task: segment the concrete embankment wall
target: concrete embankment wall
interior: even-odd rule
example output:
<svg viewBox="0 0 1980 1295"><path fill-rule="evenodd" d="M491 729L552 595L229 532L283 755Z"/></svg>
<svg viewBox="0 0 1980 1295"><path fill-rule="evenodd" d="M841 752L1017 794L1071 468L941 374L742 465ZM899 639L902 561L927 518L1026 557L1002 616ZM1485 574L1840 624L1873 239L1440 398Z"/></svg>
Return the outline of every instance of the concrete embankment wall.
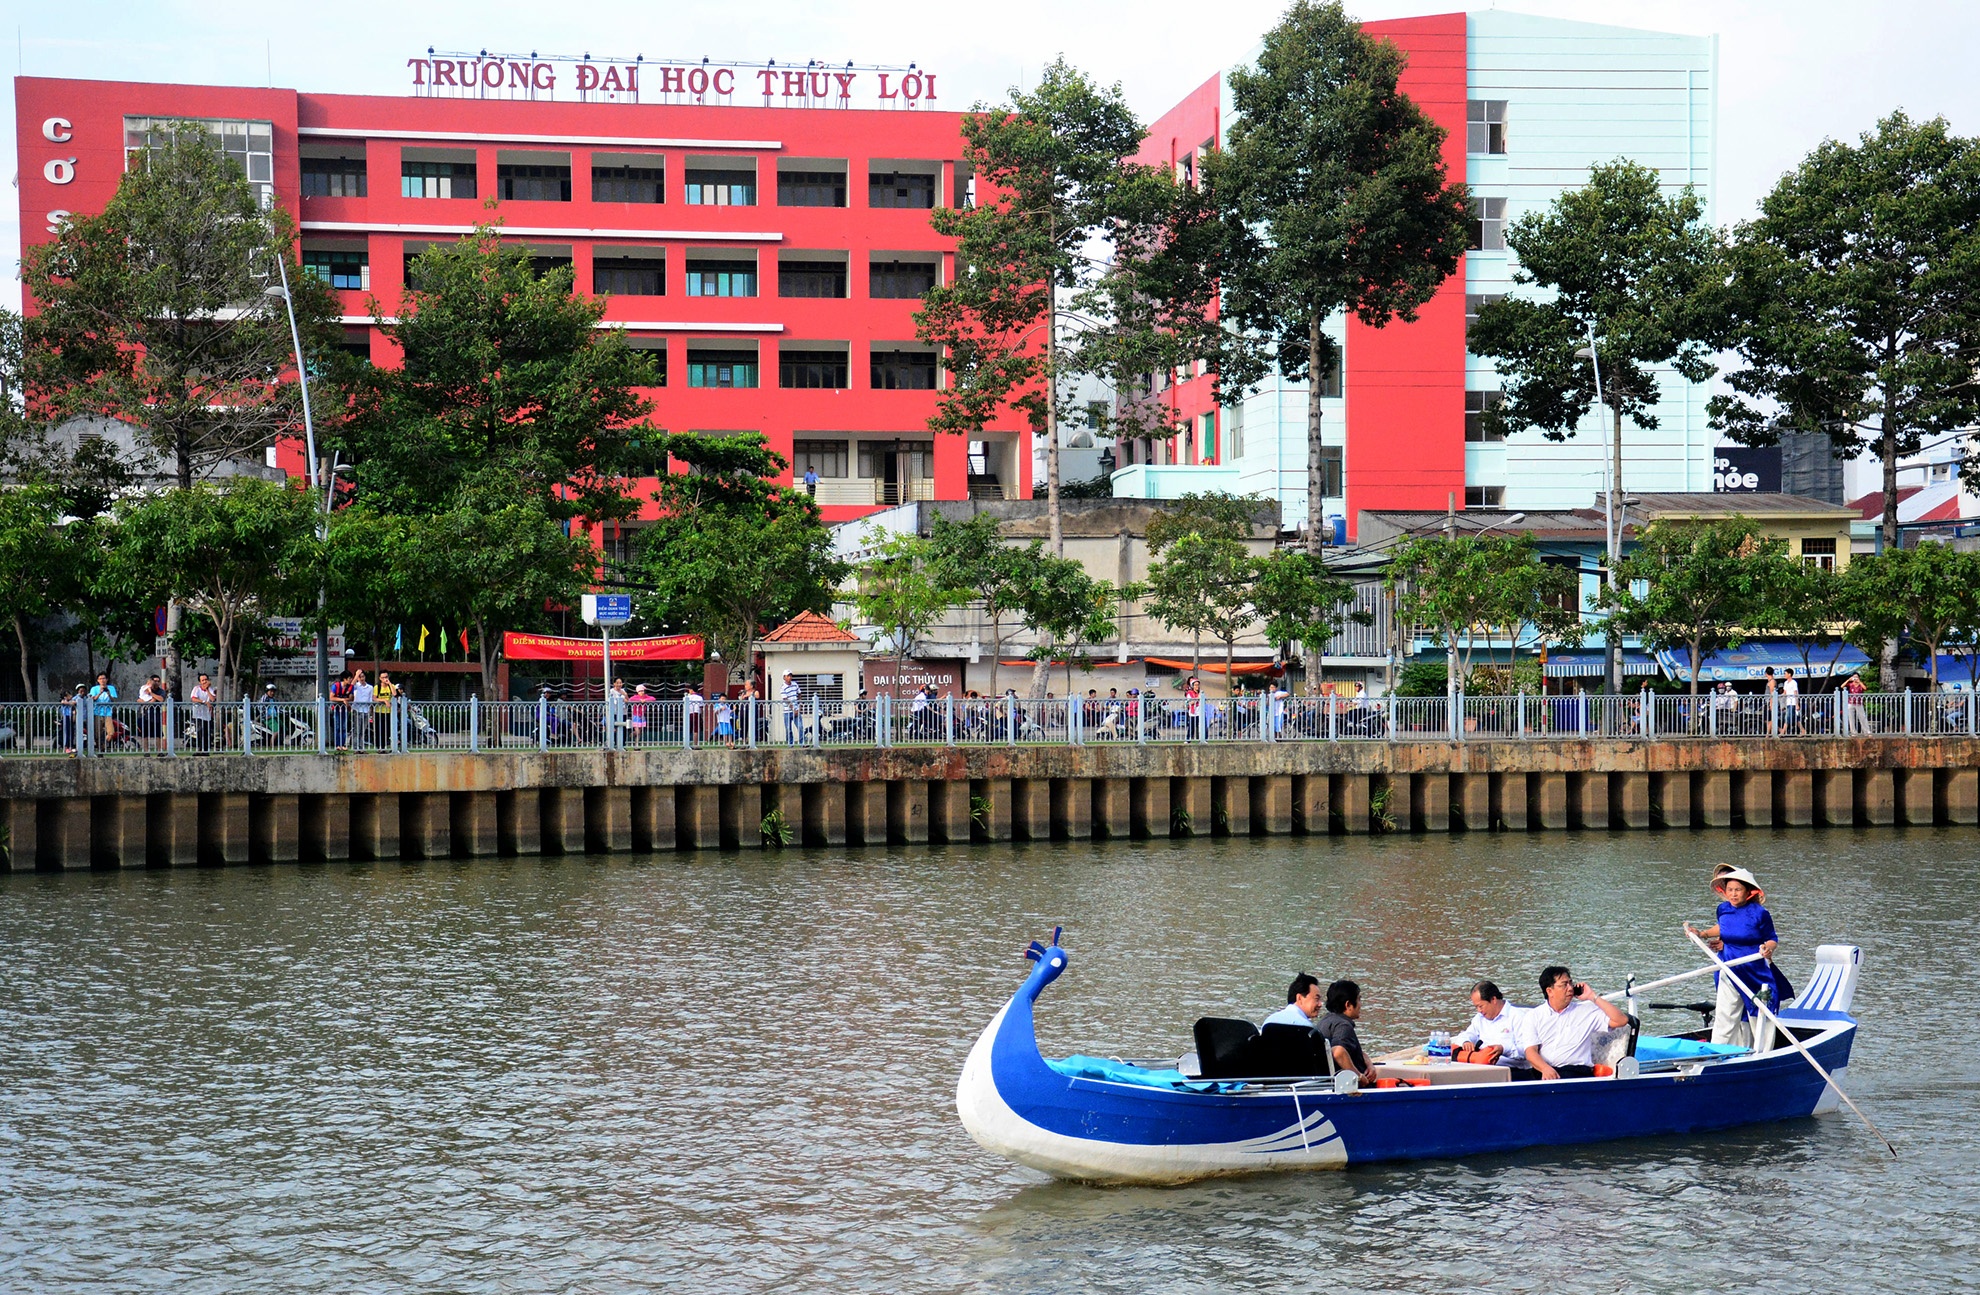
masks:
<svg viewBox="0 0 1980 1295"><path fill-rule="evenodd" d="M850 749L584 751L0 761L7 866L14 869L167 866L548 853L759 848L782 836L792 844L826 845L1228 835L1968 824L1980 822L1980 740L1876 738L1725 742L1572 741Z"/></svg>

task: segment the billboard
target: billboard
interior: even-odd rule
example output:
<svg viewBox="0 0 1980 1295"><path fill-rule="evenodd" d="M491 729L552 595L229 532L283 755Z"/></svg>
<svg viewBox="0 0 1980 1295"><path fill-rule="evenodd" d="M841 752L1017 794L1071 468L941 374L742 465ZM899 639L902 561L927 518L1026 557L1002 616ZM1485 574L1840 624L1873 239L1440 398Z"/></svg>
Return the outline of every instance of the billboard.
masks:
<svg viewBox="0 0 1980 1295"><path fill-rule="evenodd" d="M1782 470L1781 450L1779 446L1757 447L1720 446L1714 450L1713 493L1777 493L1781 490Z"/></svg>

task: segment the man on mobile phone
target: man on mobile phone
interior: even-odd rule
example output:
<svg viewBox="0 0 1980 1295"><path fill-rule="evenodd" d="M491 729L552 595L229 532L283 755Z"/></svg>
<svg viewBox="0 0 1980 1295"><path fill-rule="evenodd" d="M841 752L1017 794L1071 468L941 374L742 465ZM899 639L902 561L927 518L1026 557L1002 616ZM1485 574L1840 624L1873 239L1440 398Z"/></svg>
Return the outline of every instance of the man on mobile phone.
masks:
<svg viewBox="0 0 1980 1295"><path fill-rule="evenodd" d="M1529 1064L1539 1080L1592 1077L1595 1038L1607 1030L1627 1026L1628 1015L1595 994L1588 985L1574 981L1567 966L1551 965L1539 972L1539 983L1546 1001L1527 1012L1521 1023L1519 1039Z"/></svg>

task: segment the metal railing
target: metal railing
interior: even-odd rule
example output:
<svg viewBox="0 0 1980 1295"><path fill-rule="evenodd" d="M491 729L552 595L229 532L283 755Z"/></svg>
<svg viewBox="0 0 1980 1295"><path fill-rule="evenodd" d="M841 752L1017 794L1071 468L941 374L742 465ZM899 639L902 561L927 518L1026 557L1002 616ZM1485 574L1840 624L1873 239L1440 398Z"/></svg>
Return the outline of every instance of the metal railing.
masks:
<svg viewBox="0 0 1980 1295"><path fill-rule="evenodd" d="M298 754L590 749L1082 745L1173 743L1406 741L1451 743L1561 739L1726 740L1856 737L1980 737L1980 704L1967 692L1677 695L1646 692L1626 694L1399 697L1290 696L1073 698L806 699L624 699L419 702L401 695L360 709L347 701L195 703L94 702L85 697L52 703L0 703L0 756L192 756L221 753L260 757Z"/></svg>

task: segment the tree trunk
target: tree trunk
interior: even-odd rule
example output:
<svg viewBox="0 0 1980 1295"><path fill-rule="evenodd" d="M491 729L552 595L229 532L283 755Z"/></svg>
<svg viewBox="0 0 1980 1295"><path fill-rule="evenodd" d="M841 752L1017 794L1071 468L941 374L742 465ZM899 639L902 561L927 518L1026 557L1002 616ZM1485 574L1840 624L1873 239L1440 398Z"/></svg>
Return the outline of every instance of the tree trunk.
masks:
<svg viewBox="0 0 1980 1295"><path fill-rule="evenodd" d="M26 641L23 618L18 614L13 617L13 624L20 653L20 667L21 677L24 687L24 699L30 702L37 701L37 696L29 661L29 653Z"/></svg>
<svg viewBox="0 0 1980 1295"><path fill-rule="evenodd" d="M1310 324L1309 332L1307 425L1308 433L1308 520L1307 552L1316 559L1321 555L1323 515L1322 375L1321 368L1322 341L1321 320L1317 312Z"/></svg>
<svg viewBox="0 0 1980 1295"><path fill-rule="evenodd" d="M1029 686L1029 696L1034 699L1043 697L1048 681L1051 656L1049 651L1035 662Z"/></svg>
<svg viewBox="0 0 1980 1295"><path fill-rule="evenodd" d="M1193 630L1193 640L1191 666L1192 674L1200 674L1201 670L1200 660L1201 656L1201 630Z"/></svg>
<svg viewBox="0 0 1980 1295"><path fill-rule="evenodd" d="M1702 655L1701 644L1695 639L1689 646L1689 654L1691 670L1689 693L1695 697L1698 692L1699 677L1702 665Z"/></svg>
<svg viewBox="0 0 1980 1295"><path fill-rule="evenodd" d="M992 614L989 618L990 623L993 648L988 695L997 696L998 673L1001 655L1001 634L1000 617Z"/></svg>
<svg viewBox="0 0 1980 1295"><path fill-rule="evenodd" d="M1234 639L1224 639L1225 652L1224 656L1226 668L1225 678L1226 682L1226 698L1234 697Z"/></svg>
<svg viewBox="0 0 1980 1295"><path fill-rule="evenodd" d="M1048 280L1045 345L1046 349L1046 447L1049 538L1054 556L1064 558L1064 551L1060 491L1060 448L1057 428L1056 385L1056 282L1054 277ZM1052 244L1056 249L1056 215L1048 216L1048 231Z"/></svg>
<svg viewBox="0 0 1980 1295"><path fill-rule="evenodd" d="M1883 515L1881 531L1883 552L1896 552L1900 547L1898 484L1898 449L1899 431L1895 421L1897 415L1895 394L1886 383L1880 447L1883 471ZM1880 683L1883 690L1890 691L1895 683L1898 641L1893 638L1883 643L1880 655Z"/></svg>

